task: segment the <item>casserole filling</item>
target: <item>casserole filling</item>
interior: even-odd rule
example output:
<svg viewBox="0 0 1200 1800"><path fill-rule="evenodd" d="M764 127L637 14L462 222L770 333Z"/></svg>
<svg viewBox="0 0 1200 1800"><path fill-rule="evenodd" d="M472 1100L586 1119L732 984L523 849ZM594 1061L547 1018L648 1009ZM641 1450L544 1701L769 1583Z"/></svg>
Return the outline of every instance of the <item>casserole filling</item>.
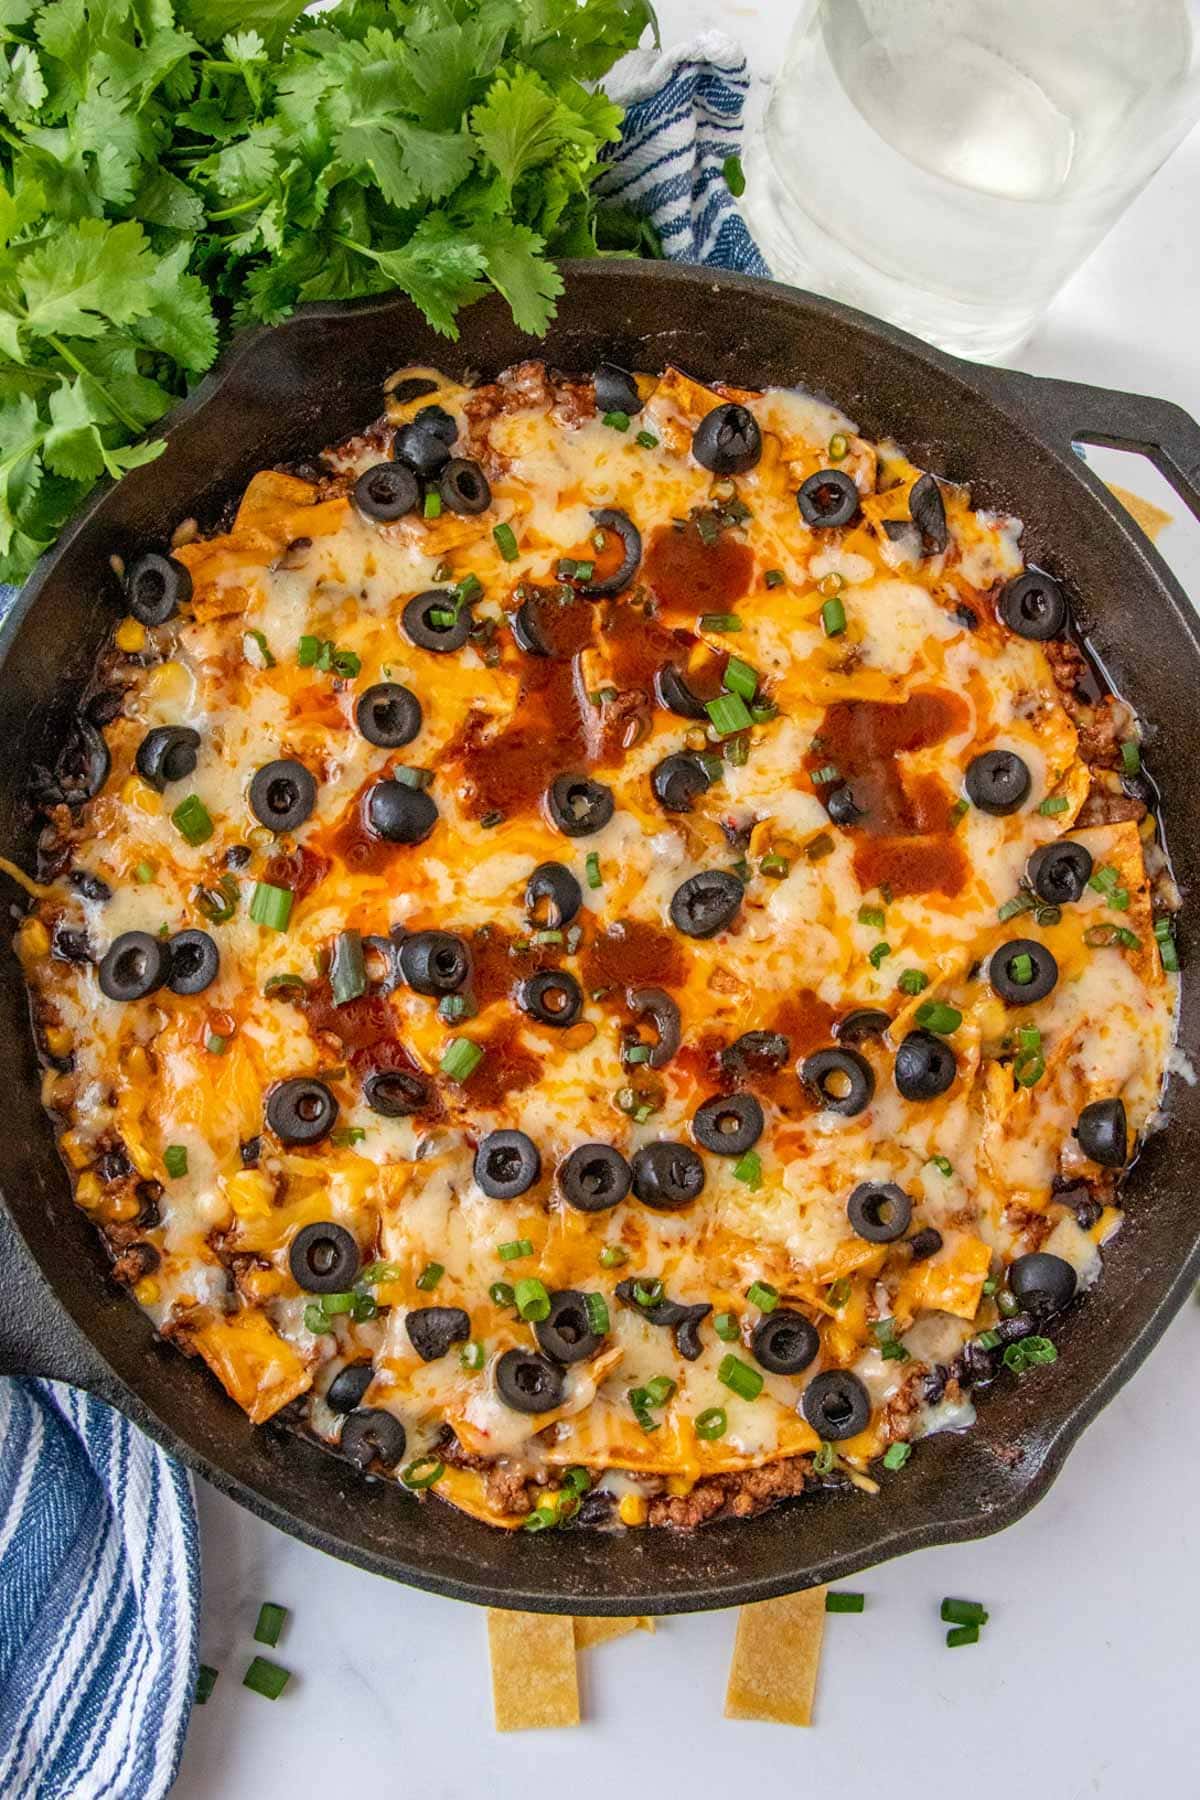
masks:
<svg viewBox="0 0 1200 1800"><path fill-rule="evenodd" d="M679 372L562 380L532 362L473 388L421 369L393 377L383 419L309 468L256 474L222 532L181 524L170 547L119 567L126 605L56 767L42 776L41 887L18 934L54 1118L75 1192L158 1331L204 1362L255 1423L282 1416L359 1464L504 1527L676 1523L747 1514L813 1485L890 1480L924 1434L971 1424L973 1390L997 1380L1053 1380L1055 1321L1095 1279L1121 1216L1117 1185L1157 1107L1173 1033L1175 903L1130 711L1100 688L1072 637L1062 588L1021 561L1019 521L971 509L970 497L805 394L702 387Z"/></svg>

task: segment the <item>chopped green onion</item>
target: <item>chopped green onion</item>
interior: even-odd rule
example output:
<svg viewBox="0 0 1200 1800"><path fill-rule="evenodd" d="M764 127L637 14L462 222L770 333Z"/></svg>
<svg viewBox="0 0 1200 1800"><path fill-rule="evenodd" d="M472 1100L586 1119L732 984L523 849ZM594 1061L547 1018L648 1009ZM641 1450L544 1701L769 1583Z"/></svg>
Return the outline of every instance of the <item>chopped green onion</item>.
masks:
<svg viewBox="0 0 1200 1800"><path fill-rule="evenodd" d="M593 851L587 854L585 865L587 882L590 889L595 890L600 888L604 882L601 874L599 856L597 852Z"/></svg>
<svg viewBox="0 0 1200 1800"><path fill-rule="evenodd" d="M438 1016L446 1023L456 1023L465 1017L472 1016L475 1010L469 998L461 994L449 994L442 997L437 1007Z"/></svg>
<svg viewBox="0 0 1200 1800"><path fill-rule="evenodd" d="M437 519L441 514L443 509L440 494L435 490L430 490L425 494L423 508L423 516L427 519Z"/></svg>
<svg viewBox="0 0 1200 1800"><path fill-rule="evenodd" d="M324 1293L317 1303L326 1318L349 1314L353 1311L355 1295L352 1291Z"/></svg>
<svg viewBox="0 0 1200 1800"><path fill-rule="evenodd" d="M1011 959L1008 965L1008 974L1014 983L1021 986L1027 985L1032 981L1034 972L1032 958L1028 953L1022 952Z"/></svg>
<svg viewBox="0 0 1200 1800"><path fill-rule="evenodd" d="M1177 947L1173 935L1172 921L1164 916L1155 921L1153 929L1155 938L1158 944L1162 965L1165 971L1171 973L1179 973L1180 966Z"/></svg>
<svg viewBox="0 0 1200 1800"><path fill-rule="evenodd" d="M945 1156L938 1154L928 1158L929 1163L936 1167L943 1176L950 1177L953 1173L953 1166Z"/></svg>
<svg viewBox="0 0 1200 1800"><path fill-rule="evenodd" d="M1037 808L1038 813L1044 816L1055 816L1068 810L1069 804L1068 798L1064 796L1054 796L1044 799Z"/></svg>
<svg viewBox="0 0 1200 1800"><path fill-rule="evenodd" d="M1126 740L1121 743L1121 755L1123 771L1127 774L1133 774L1139 772L1141 765L1140 749L1137 742L1132 740Z"/></svg>
<svg viewBox="0 0 1200 1800"><path fill-rule="evenodd" d="M770 569L765 572L764 581L767 588L772 589L783 584L785 580L783 572L777 569Z"/></svg>
<svg viewBox="0 0 1200 1800"><path fill-rule="evenodd" d="M646 1433L659 1429L660 1421L655 1419L650 1409L651 1401L648 1389L644 1387L638 1387L627 1390L627 1399L639 1425Z"/></svg>
<svg viewBox="0 0 1200 1800"><path fill-rule="evenodd" d="M343 930L335 938L329 972L331 994L334 1006L341 1006L361 996L366 990L365 963L361 935L357 930Z"/></svg>
<svg viewBox="0 0 1200 1800"><path fill-rule="evenodd" d="M439 1066L440 1072L456 1082L464 1082L484 1058L484 1051L482 1047L470 1040L462 1037L457 1037L451 1040L444 1053Z"/></svg>
<svg viewBox="0 0 1200 1800"><path fill-rule="evenodd" d="M964 798L958 798L951 807L949 815L949 825L952 830L970 808L970 802Z"/></svg>
<svg viewBox="0 0 1200 1800"><path fill-rule="evenodd" d="M720 737L724 737L749 728L752 722L744 701L740 694L729 693L720 695L704 704L714 729Z"/></svg>
<svg viewBox="0 0 1200 1800"><path fill-rule="evenodd" d="M521 1259L533 1255L533 1243L525 1237L517 1240L508 1241L497 1246L497 1253L501 1260L507 1262Z"/></svg>
<svg viewBox="0 0 1200 1800"><path fill-rule="evenodd" d="M997 910L997 917L999 921L1004 922L1011 918L1034 909L1036 905L1035 897L1027 892L1022 891L1012 898L1002 904Z"/></svg>
<svg viewBox="0 0 1200 1800"><path fill-rule="evenodd" d="M727 1416L725 1410L719 1407L712 1407L701 1412L694 1420L694 1429L697 1437L704 1441L716 1441L723 1437L727 1428Z"/></svg>
<svg viewBox="0 0 1200 1800"><path fill-rule="evenodd" d="M248 913L253 922L281 932L286 931L290 920L294 897L291 890L260 881L255 884Z"/></svg>
<svg viewBox="0 0 1200 1800"><path fill-rule="evenodd" d="M1089 926L1083 935L1085 944L1091 947L1103 947L1117 945L1127 948L1136 949L1141 948L1141 940L1130 929L1107 922Z"/></svg>
<svg viewBox="0 0 1200 1800"><path fill-rule="evenodd" d="M973 1644L979 1641L980 1632L977 1626L964 1625L950 1629L946 1634L946 1647L956 1647L969 1644Z"/></svg>
<svg viewBox="0 0 1200 1800"><path fill-rule="evenodd" d="M629 1253L622 1245L607 1245L600 1251L598 1259L600 1266L610 1269L622 1266L629 1258Z"/></svg>
<svg viewBox="0 0 1200 1800"><path fill-rule="evenodd" d="M758 1397L763 1387L763 1376L759 1372L730 1353L723 1358L718 1370L718 1379L743 1399L751 1401Z"/></svg>
<svg viewBox="0 0 1200 1800"><path fill-rule="evenodd" d="M516 559L519 553L516 537L510 525L506 523L500 523L493 528L493 537L503 559L510 562Z"/></svg>
<svg viewBox="0 0 1200 1800"><path fill-rule="evenodd" d="M941 1604L940 1616L943 1623L981 1626L987 1623L989 1614L980 1603L946 1597Z"/></svg>
<svg viewBox="0 0 1200 1800"><path fill-rule="evenodd" d="M554 1528L559 1523L557 1511L550 1506L543 1504L532 1510L524 1519L522 1525L523 1530L533 1532Z"/></svg>
<svg viewBox="0 0 1200 1800"><path fill-rule="evenodd" d="M364 1322L376 1316L379 1310L378 1304L371 1295L356 1292L353 1299L352 1316L356 1322Z"/></svg>
<svg viewBox="0 0 1200 1800"><path fill-rule="evenodd" d="M1015 1061L1013 1071L1016 1082L1022 1087L1032 1088L1044 1074L1046 1066L1044 1058L1040 1052L1023 1052Z"/></svg>
<svg viewBox="0 0 1200 1800"><path fill-rule="evenodd" d="M664 1285L660 1279L654 1279L648 1282L635 1281L633 1291L636 1304L643 1308L653 1306L663 1299L664 1291Z"/></svg>
<svg viewBox="0 0 1200 1800"><path fill-rule="evenodd" d="M186 1146L175 1144L164 1147L163 1162L167 1175L172 1178L180 1178L188 1173L188 1151Z"/></svg>
<svg viewBox="0 0 1200 1800"><path fill-rule="evenodd" d="M905 1442L895 1442L889 1446L883 1458L883 1466L888 1470L897 1471L903 1468L911 1455L912 1449L911 1445Z"/></svg>
<svg viewBox="0 0 1200 1800"><path fill-rule="evenodd" d="M549 1316L551 1303L548 1291L542 1281L537 1276L519 1279L515 1286L516 1305L520 1317L527 1322L541 1322Z"/></svg>
<svg viewBox="0 0 1200 1800"><path fill-rule="evenodd" d="M392 778L405 786L415 789L423 789L431 784L433 777L433 771L429 769L409 766L399 766L394 769Z"/></svg>
<svg viewBox="0 0 1200 1800"><path fill-rule="evenodd" d="M178 804L170 815L173 824L188 843L195 847L207 841L213 834L213 822L204 804L197 795L191 794Z"/></svg>
<svg viewBox="0 0 1200 1800"><path fill-rule="evenodd" d="M264 985L263 993L268 997L281 992L307 992L307 984L299 974L289 972L277 974L269 977Z"/></svg>
<svg viewBox="0 0 1200 1800"><path fill-rule="evenodd" d="M416 1287L423 1292L432 1292L438 1285L445 1272L444 1266L435 1261L430 1261L416 1281Z"/></svg>
<svg viewBox="0 0 1200 1800"><path fill-rule="evenodd" d="M417 1491L430 1488L441 1478L445 1471L444 1464L431 1454L416 1458L401 1471L401 1480L404 1486L410 1490Z"/></svg>
<svg viewBox="0 0 1200 1800"><path fill-rule="evenodd" d="M216 925L226 923L236 914L240 899L240 887L235 877L230 874L224 874L219 878L216 888L197 887L195 896L197 907L205 918Z"/></svg>
<svg viewBox="0 0 1200 1800"><path fill-rule="evenodd" d="M844 1306L849 1299L852 1291L852 1285L849 1278L842 1277L832 1283L828 1290L826 1298L828 1304L836 1310Z"/></svg>
<svg viewBox="0 0 1200 1800"><path fill-rule="evenodd" d="M898 989L908 995L915 996L922 992L929 984L929 976L921 970L913 969L907 969L901 973L897 983Z"/></svg>
<svg viewBox="0 0 1200 1800"><path fill-rule="evenodd" d="M737 615L725 613L702 614L698 620L699 630L714 633L737 633L743 628L741 618Z"/></svg>
<svg viewBox="0 0 1200 1800"><path fill-rule="evenodd" d="M274 1603L264 1603L260 1608L253 1635L255 1641L273 1647L277 1646L287 1615L287 1609Z"/></svg>
<svg viewBox="0 0 1200 1800"><path fill-rule="evenodd" d="M511 1285L505 1282L497 1281L489 1286L489 1297L496 1306L505 1308L512 1307L515 1303L515 1290ZM529 1252L521 1252L525 1254Z"/></svg>
<svg viewBox="0 0 1200 1800"><path fill-rule="evenodd" d="M765 876L774 879L784 879L790 871L790 863L788 859L776 852L771 852L761 858L759 865L760 872Z"/></svg>
<svg viewBox="0 0 1200 1800"><path fill-rule="evenodd" d="M655 435L647 430L641 430L637 433L635 441L640 447L651 449L658 446L659 440Z"/></svg>
<svg viewBox="0 0 1200 1800"><path fill-rule="evenodd" d="M1035 915L1036 922L1044 926L1056 925L1062 921L1062 910L1059 905L1039 905L1035 910Z"/></svg>
<svg viewBox="0 0 1200 1800"><path fill-rule="evenodd" d="M447 630L454 626L457 621L457 614L455 610L443 608L432 608L427 615L429 623L439 629Z"/></svg>
<svg viewBox="0 0 1200 1800"><path fill-rule="evenodd" d="M486 1358L486 1352L483 1344L477 1340L471 1340L462 1347L459 1360L462 1367L470 1371L477 1371L483 1368Z"/></svg>
<svg viewBox="0 0 1200 1800"><path fill-rule="evenodd" d="M989 1351L1000 1347L1001 1341L999 1334L993 1330L989 1329L979 1332L973 1341L981 1348Z"/></svg>
<svg viewBox="0 0 1200 1800"><path fill-rule="evenodd" d="M848 453L849 443L845 434L838 432L832 435L828 444L828 455L832 462L843 460Z"/></svg>
<svg viewBox="0 0 1200 1800"><path fill-rule="evenodd" d="M229 1037L214 1033L210 1033L206 1039L205 1045L206 1051L210 1054L219 1056L224 1054L228 1048L230 1041Z"/></svg>
<svg viewBox="0 0 1200 1800"><path fill-rule="evenodd" d="M718 1337L724 1341L729 1342L738 1341L740 1334L736 1315L727 1311L714 1315L713 1326Z"/></svg>
<svg viewBox="0 0 1200 1800"><path fill-rule="evenodd" d="M766 1314L777 1308L780 1297L778 1291L771 1284L756 1280L747 1291L746 1298Z"/></svg>
<svg viewBox="0 0 1200 1800"><path fill-rule="evenodd" d="M358 654L348 649L339 648L332 651L331 662L333 672L343 679L352 679L361 672L361 659Z"/></svg>
<svg viewBox="0 0 1200 1800"><path fill-rule="evenodd" d="M868 960L877 971L883 960L892 953L891 946L885 942L880 942L874 946L868 955Z"/></svg>
<svg viewBox="0 0 1200 1800"><path fill-rule="evenodd" d="M733 766L744 766L749 760L749 740L744 736L734 736L726 741L723 747L723 754L726 761Z"/></svg>
<svg viewBox="0 0 1200 1800"><path fill-rule="evenodd" d="M590 1473L584 1467L572 1467L565 1471L562 1478L562 1485L568 1492L578 1496L587 1493L592 1485Z"/></svg>
<svg viewBox="0 0 1200 1800"><path fill-rule="evenodd" d="M147 861L139 861L134 870L135 879L140 883L145 884L152 882L155 875L155 866Z"/></svg>
<svg viewBox="0 0 1200 1800"><path fill-rule="evenodd" d="M297 664L302 667L316 666L321 650L321 640L314 636L305 634L299 638L297 646Z"/></svg>
<svg viewBox="0 0 1200 1800"><path fill-rule="evenodd" d="M626 1048L624 1052L624 1059L627 1064L635 1065L648 1062L651 1055L651 1050L649 1046L642 1044L635 1044Z"/></svg>
<svg viewBox="0 0 1200 1800"><path fill-rule="evenodd" d="M724 683L727 689L739 695L748 703L753 701L759 685L758 673L753 667L737 656L731 656L728 660L724 674Z"/></svg>
<svg viewBox="0 0 1200 1800"><path fill-rule="evenodd" d="M957 1008L936 1000L923 1003L915 1012L915 1021L918 1026L940 1035L953 1034L962 1024L962 1013Z"/></svg>
<svg viewBox="0 0 1200 1800"><path fill-rule="evenodd" d="M746 181L740 157L735 152L725 158L722 167L722 175L733 198L739 198L745 193Z"/></svg>
<svg viewBox="0 0 1200 1800"><path fill-rule="evenodd" d="M676 1390L676 1384L674 1380L665 1376L658 1376L653 1378L646 1385L646 1391L652 1403L659 1406L663 1405L672 1397Z"/></svg>
<svg viewBox="0 0 1200 1800"><path fill-rule="evenodd" d="M262 1657L254 1656L243 1679L243 1686L271 1700L279 1698L290 1679L290 1672Z"/></svg>
<svg viewBox="0 0 1200 1800"><path fill-rule="evenodd" d="M219 1675L219 1671L211 1666L201 1663L198 1668L196 1686L194 1692L194 1700L196 1704L205 1705L212 1692Z"/></svg>
<svg viewBox="0 0 1200 1800"><path fill-rule="evenodd" d="M811 779L815 785L826 785L840 780L840 772L834 764L824 765L813 773Z"/></svg>
<svg viewBox="0 0 1200 1800"><path fill-rule="evenodd" d="M826 1591L825 1607L826 1613L854 1614L863 1613L865 1606L865 1598L862 1593L846 1591Z"/></svg>
<svg viewBox="0 0 1200 1800"><path fill-rule="evenodd" d="M1104 865L1092 874L1088 881L1088 886L1097 891L1107 895L1117 890L1120 884L1120 878L1119 871L1112 865Z"/></svg>
<svg viewBox="0 0 1200 1800"><path fill-rule="evenodd" d="M603 414L602 423L609 428L622 432L628 431L630 423L630 417L628 413L618 410L614 410Z"/></svg>
<svg viewBox="0 0 1200 1800"><path fill-rule="evenodd" d="M398 1264L380 1260L369 1264L360 1272L359 1281L368 1285L399 1280L404 1273Z"/></svg>
<svg viewBox="0 0 1200 1800"><path fill-rule="evenodd" d="M1007 1368L1018 1374L1023 1373L1033 1367L1052 1364L1057 1360L1057 1349L1051 1340L1041 1336L1034 1335L1009 1344L1005 1348L1002 1360Z"/></svg>
<svg viewBox="0 0 1200 1800"><path fill-rule="evenodd" d="M591 1331L598 1336L603 1336L609 1331L611 1322L608 1305L603 1295L595 1292L587 1292L584 1297Z"/></svg>
<svg viewBox="0 0 1200 1800"><path fill-rule="evenodd" d="M835 596L824 601L821 610L822 625L826 635L831 637L842 633L846 627L846 614L844 605L841 599Z"/></svg>
<svg viewBox="0 0 1200 1800"><path fill-rule="evenodd" d="M832 1443L823 1440L819 1449L814 1455L812 1465L814 1473L821 1475L829 1474L833 1470L836 1460L836 1453Z"/></svg>
<svg viewBox="0 0 1200 1800"><path fill-rule="evenodd" d="M805 855L807 859L814 862L822 859L833 853L836 846L832 835L827 832L821 832L808 843L805 848Z"/></svg>
<svg viewBox="0 0 1200 1800"><path fill-rule="evenodd" d="M886 921L884 909L872 906L864 905L859 908L857 916L859 923L880 929L884 928Z"/></svg>
<svg viewBox="0 0 1200 1800"><path fill-rule="evenodd" d="M762 1167L760 1155L754 1150L749 1150L737 1162L732 1170L733 1178L747 1185L753 1192L762 1186Z"/></svg>

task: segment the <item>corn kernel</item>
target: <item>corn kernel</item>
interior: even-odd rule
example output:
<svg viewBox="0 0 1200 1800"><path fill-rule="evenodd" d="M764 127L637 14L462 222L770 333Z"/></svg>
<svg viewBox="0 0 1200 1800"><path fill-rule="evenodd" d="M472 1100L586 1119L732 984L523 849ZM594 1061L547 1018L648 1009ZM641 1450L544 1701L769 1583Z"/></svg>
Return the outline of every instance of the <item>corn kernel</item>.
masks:
<svg viewBox="0 0 1200 1800"><path fill-rule="evenodd" d="M48 1028L44 1033L44 1038L47 1049L52 1056L62 1058L70 1054L73 1042L72 1033L65 1027L60 1026Z"/></svg>
<svg viewBox="0 0 1200 1800"><path fill-rule="evenodd" d="M240 1171L227 1179L225 1186L226 1195L236 1215L244 1220L269 1217L274 1191L273 1184L263 1171L250 1169Z"/></svg>
<svg viewBox="0 0 1200 1800"><path fill-rule="evenodd" d="M162 809L162 798L149 785L136 775L130 775L121 787L121 799L128 805L148 815L159 814Z"/></svg>
<svg viewBox="0 0 1200 1800"><path fill-rule="evenodd" d="M75 1200L83 1209L90 1210L96 1207L101 1202L104 1193L103 1184L94 1172L88 1171L80 1175L75 1188Z"/></svg>
<svg viewBox="0 0 1200 1800"><path fill-rule="evenodd" d="M86 1168L91 1158L91 1151L84 1143L79 1132L68 1130L61 1135L59 1142L60 1150L72 1167L80 1170Z"/></svg>
<svg viewBox="0 0 1200 1800"><path fill-rule="evenodd" d="M175 703L187 703L191 700L193 687L192 679L186 668L179 661L171 659L161 663L150 672L145 683L145 692L147 699L154 702Z"/></svg>
<svg viewBox="0 0 1200 1800"><path fill-rule="evenodd" d="M675 1474L667 1478L667 1490L670 1495L680 1497L685 1496L691 1492L695 1484L695 1479L691 1475L681 1474Z"/></svg>
<svg viewBox="0 0 1200 1800"><path fill-rule="evenodd" d="M127 1131L124 1135L125 1148L138 1173L145 1179L157 1178L160 1172L157 1160L142 1140L134 1133Z"/></svg>
<svg viewBox="0 0 1200 1800"><path fill-rule="evenodd" d="M645 1525L648 1514L648 1505L644 1496L634 1493L623 1495L619 1503L618 1512L622 1523L628 1526Z"/></svg>
<svg viewBox="0 0 1200 1800"><path fill-rule="evenodd" d="M118 1193L107 1202L106 1213L110 1221L128 1222L136 1218L141 1210L141 1202L135 1194L126 1191Z"/></svg>
<svg viewBox="0 0 1200 1800"><path fill-rule="evenodd" d="M161 1288L159 1282L151 1276L146 1276L134 1285L133 1292L138 1302L144 1306L149 1306L158 1302L161 1297Z"/></svg>
<svg viewBox="0 0 1200 1800"><path fill-rule="evenodd" d="M137 654L145 649L147 641L147 633L144 625L132 616L125 616L117 627L114 635L117 647L126 654Z"/></svg>
<svg viewBox="0 0 1200 1800"><path fill-rule="evenodd" d="M50 941L48 930L40 918L29 914L23 921L18 932L18 950L20 955L31 958L42 957L49 953Z"/></svg>
<svg viewBox="0 0 1200 1800"><path fill-rule="evenodd" d="M285 1284L282 1275L274 1269L263 1269L255 1267L247 1270L241 1280L241 1286L245 1294L252 1300L261 1301L274 1297L283 1291Z"/></svg>

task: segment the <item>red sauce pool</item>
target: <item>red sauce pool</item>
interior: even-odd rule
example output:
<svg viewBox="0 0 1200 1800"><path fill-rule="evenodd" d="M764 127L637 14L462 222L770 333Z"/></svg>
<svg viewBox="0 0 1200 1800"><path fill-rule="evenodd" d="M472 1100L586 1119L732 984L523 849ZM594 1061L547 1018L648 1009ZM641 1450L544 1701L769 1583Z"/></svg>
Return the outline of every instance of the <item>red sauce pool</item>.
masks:
<svg viewBox="0 0 1200 1800"><path fill-rule="evenodd" d="M589 994L598 989L624 989L631 986L657 986L666 988L682 985L686 977L686 966L677 939L662 928L644 921L621 921L594 935L583 948L581 955L583 985Z"/></svg>
<svg viewBox="0 0 1200 1800"><path fill-rule="evenodd" d="M706 544L691 521L681 530L672 525L655 529L645 554L640 577L667 609L692 619L705 612L728 612L751 585L755 556L746 543L725 530L711 544Z"/></svg>
<svg viewBox="0 0 1200 1800"><path fill-rule="evenodd" d="M495 1108L501 1107L507 1098L536 1084L542 1072L542 1060L519 1041L521 1022L514 1017L501 1022L490 1035L475 1039L486 1054L462 1086L463 1099L468 1105Z"/></svg>

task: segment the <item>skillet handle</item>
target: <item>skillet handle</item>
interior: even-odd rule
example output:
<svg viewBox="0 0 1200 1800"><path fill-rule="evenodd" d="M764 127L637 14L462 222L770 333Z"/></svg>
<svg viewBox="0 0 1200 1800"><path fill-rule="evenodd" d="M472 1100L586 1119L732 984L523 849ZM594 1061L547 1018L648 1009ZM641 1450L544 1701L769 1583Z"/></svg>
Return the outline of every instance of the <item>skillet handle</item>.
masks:
<svg viewBox="0 0 1200 1800"><path fill-rule="evenodd" d="M0 1375L29 1376L62 1380L119 1406L124 1398L124 1387L60 1304L0 1204Z"/></svg>
<svg viewBox="0 0 1200 1800"><path fill-rule="evenodd" d="M1057 379L993 369L1000 402L1016 405L1043 433L1067 449L1079 441L1143 454L1161 473L1194 516L1200 519L1200 424L1181 407L1170 401Z"/></svg>

